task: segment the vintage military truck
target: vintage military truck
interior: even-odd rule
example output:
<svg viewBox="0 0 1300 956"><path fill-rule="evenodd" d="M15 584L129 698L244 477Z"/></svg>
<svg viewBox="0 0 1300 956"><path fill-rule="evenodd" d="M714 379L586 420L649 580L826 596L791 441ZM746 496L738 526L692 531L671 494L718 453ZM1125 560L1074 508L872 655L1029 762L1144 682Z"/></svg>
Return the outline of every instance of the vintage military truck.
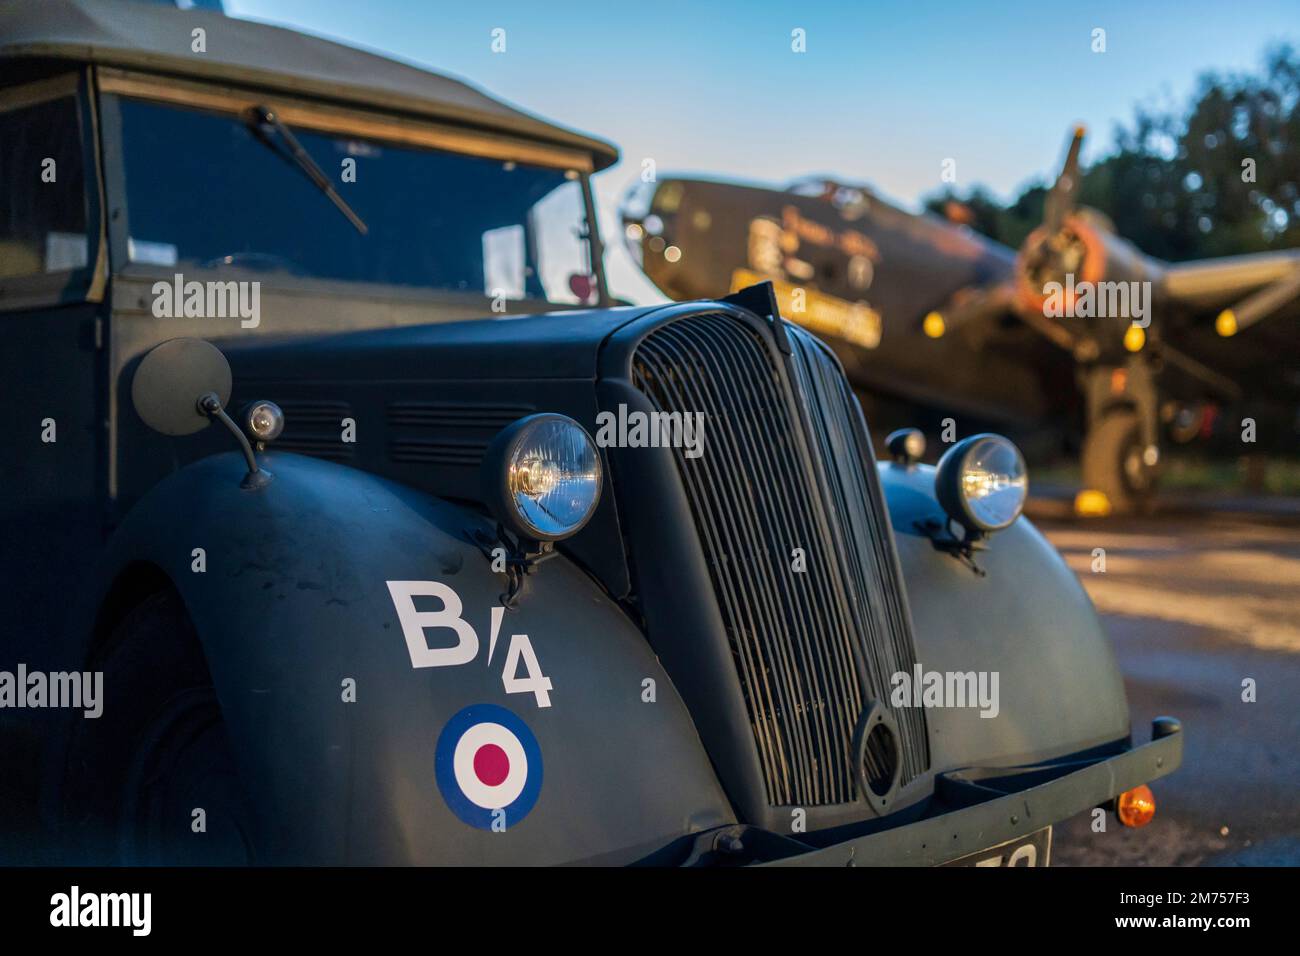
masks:
<svg viewBox="0 0 1300 956"><path fill-rule="evenodd" d="M762 285L722 300L647 307L614 306L606 289L589 177L618 158L612 146L523 114L459 82L308 36L211 14L129 3L50 0L0 9L0 316L5 324L4 599L0 671L102 674L101 714L0 709L0 731L41 744L43 817L72 862L861 864L1046 863L1051 824L1094 807L1115 805L1129 823L1152 810L1144 784L1177 768L1182 748L1177 720L1157 720L1151 742L1133 742L1122 680L1095 613L1072 573L1023 516L1024 461L1004 438L974 435L950 449L937 469L916 464L918 433L895 436L888 464L876 465L865 421L832 353L782 318Z"/></svg>

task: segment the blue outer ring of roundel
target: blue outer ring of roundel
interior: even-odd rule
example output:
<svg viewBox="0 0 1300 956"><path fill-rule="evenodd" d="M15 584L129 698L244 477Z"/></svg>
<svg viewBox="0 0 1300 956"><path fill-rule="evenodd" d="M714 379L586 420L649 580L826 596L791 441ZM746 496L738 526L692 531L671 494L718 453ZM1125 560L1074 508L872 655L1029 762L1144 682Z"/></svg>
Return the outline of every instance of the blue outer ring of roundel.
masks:
<svg viewBox="0 0 1300 956"><path fill-rule="evenodd" d="M510 730L522 744L527 761L527 778L522 791L514 801L503 809L506 830L523 820L532 809L539 797L543 778L543 765L541 749L534 735L524 721L506 708L492 704L477 704L463 708L449 720L438 737L435 755L435 771L437 784L446 803L463 822L480 829L491 830L494 821L493 810L481 807L468 799L456 781L453 762L456 745L465 732L479 723L497 723Z"/></svg>

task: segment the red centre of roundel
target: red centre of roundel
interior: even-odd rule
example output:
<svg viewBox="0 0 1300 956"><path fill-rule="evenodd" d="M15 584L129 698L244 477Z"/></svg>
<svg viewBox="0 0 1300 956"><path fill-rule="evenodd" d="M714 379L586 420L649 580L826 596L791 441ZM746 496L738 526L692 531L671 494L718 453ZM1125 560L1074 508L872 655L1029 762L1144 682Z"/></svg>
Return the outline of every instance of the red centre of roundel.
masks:
<svg viewBox="0 0 1300 956"><path fill-rule="evenodd" d="M502 748L496 744L488 743L480 747L476 752L473 759L473 766L475 774L482 783L487 786L496 786L502 783L509 774L510 764L508 756Z"/></svg>

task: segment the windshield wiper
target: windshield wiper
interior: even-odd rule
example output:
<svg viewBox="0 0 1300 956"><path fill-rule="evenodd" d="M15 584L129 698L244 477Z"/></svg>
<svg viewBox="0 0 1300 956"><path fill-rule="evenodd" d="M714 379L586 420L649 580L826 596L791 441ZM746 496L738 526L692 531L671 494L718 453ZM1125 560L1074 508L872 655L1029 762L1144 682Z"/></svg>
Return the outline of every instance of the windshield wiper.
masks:
<svg viewBox="0 0 1300 956"><path fill-rule="evenodd" d="M329 179L302 146L293 133L279 118L273 110L263 104L252 107L250 114L251 121L270 127L277 132L286 145L292 158L298 166L312 181L336 206L362 235L368 234L368 227L337 191ZM270 146L269 140L262 139Z"/></svg>

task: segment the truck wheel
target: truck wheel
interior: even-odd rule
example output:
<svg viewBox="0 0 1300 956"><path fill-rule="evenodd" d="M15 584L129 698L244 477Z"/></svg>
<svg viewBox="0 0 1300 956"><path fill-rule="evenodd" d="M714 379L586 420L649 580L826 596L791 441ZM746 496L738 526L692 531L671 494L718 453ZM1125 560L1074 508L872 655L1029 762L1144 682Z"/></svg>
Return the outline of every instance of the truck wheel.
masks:
<svg viewBox="0 0 1300 956"><path fill-rule="evenodd" d="M71 735L60 803L67 864L235 864L253 862L248 835L250 817L198 637L178 595L170 590L151 594L125 616L87 669L103 672L102 715L95 719L77 719Z"/></svg>
<svg viewBox="0 0 1300 956"><path fill-rule="evenodd" d="M1136 411L1129 409L1115 409L1105 414L1089 431L1085 438L1082 456L1082 476L1084 488L1105 493L1113 513L1126 514L1147 509L1156 479L1153 470L1144 463L1140 424Z"/></svg>

